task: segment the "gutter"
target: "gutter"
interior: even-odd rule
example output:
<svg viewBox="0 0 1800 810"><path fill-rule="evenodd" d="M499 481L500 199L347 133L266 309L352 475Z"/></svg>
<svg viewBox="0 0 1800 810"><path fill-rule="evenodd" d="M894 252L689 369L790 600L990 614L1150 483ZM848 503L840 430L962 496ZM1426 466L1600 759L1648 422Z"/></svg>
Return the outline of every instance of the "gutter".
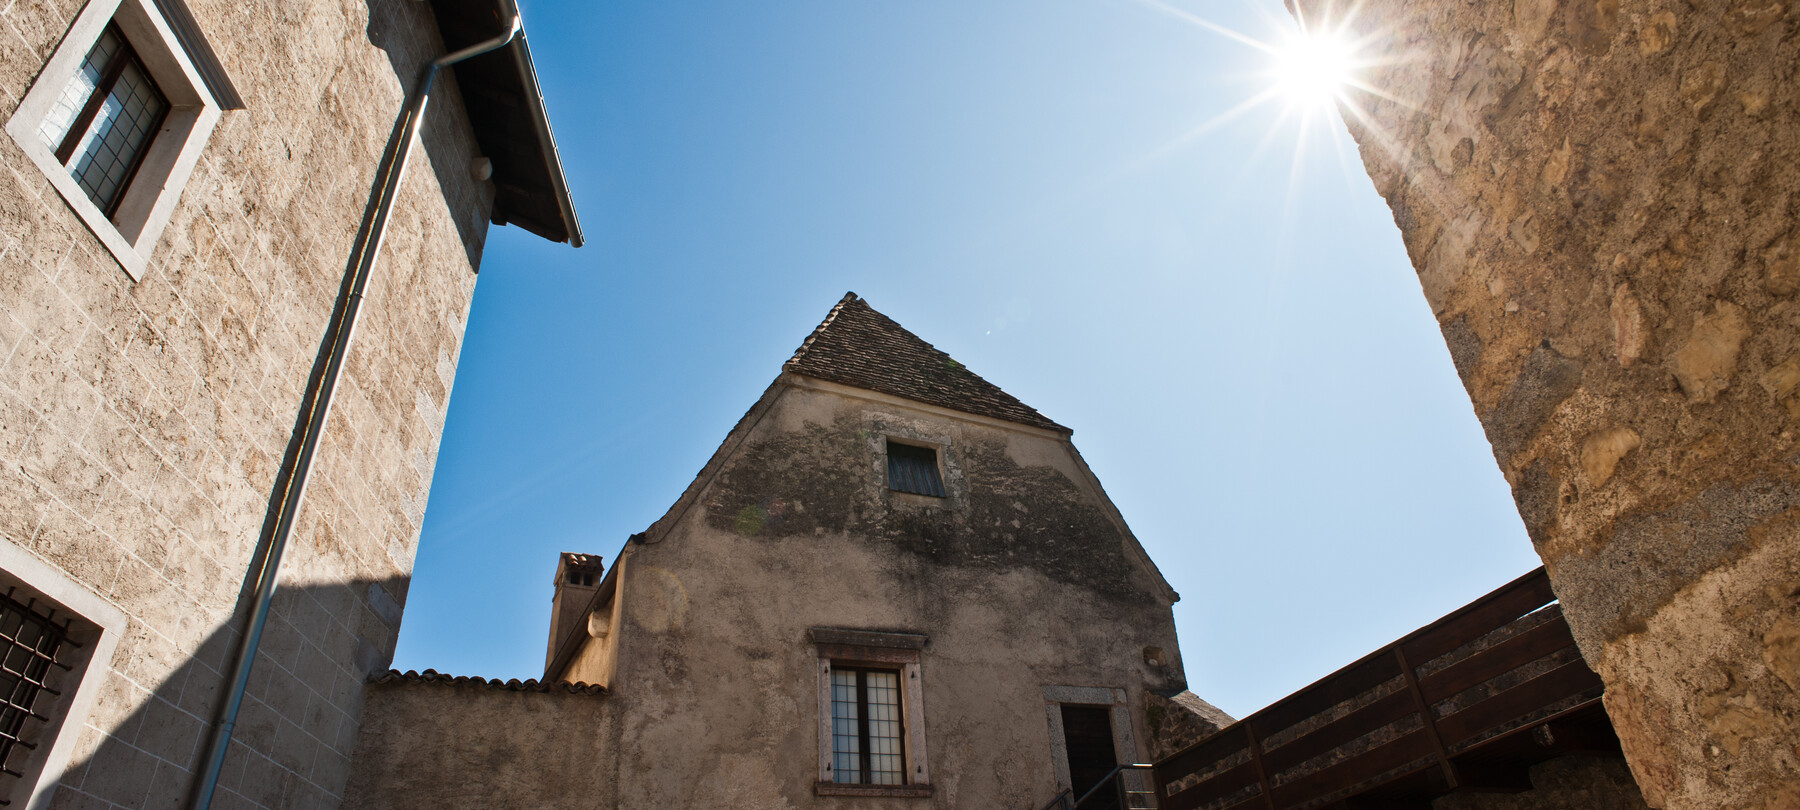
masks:
<svg viewBox="0 0 1800 810"><path fill-rule="evenodd" d="M189 807L193 810L210 810L276 588L281 562L303 499L320 437L325 431L335 388L347 359L364 294L384 241L389 215L400 188L439 70L505 46L522 36L522 23L514 0L500 0L510 22L505 34L433 60L425 70L411 102L402 114L402 133L378 173L379 184L365 221L362 241L325 339L329 348L321 366L316 364L302 405L295 437L299 449L291 469L278 479L270 510L274 515L274 527L252 561L250 579L254 581L254 599L236 655L225 698L209 736L201 770L191 788Z"/></svg>

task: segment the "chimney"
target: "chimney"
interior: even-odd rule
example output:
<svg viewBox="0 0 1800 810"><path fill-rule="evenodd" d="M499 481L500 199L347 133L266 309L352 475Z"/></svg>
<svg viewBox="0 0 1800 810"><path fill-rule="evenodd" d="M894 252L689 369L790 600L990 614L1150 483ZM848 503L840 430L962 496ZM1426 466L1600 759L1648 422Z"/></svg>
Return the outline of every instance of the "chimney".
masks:
<svg viewBox="0 0 1800 810"><path fill-rule="evenodd" d="M598 555L565 552L561 554L555 577L555 587L546 661L548 667L560 644L573 628L586 628L585 611L597 590L604 572L603 558Z"/></svg>

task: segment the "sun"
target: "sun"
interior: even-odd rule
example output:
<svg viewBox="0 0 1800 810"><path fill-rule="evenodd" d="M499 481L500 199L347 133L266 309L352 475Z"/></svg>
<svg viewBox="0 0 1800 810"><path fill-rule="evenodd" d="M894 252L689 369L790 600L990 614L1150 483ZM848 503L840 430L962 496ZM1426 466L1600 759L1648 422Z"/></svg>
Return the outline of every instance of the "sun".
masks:
<svg viewBox="0 0 1800 810"><path fill-rule="evenodd" d="M1339 31L1293 31L1274 49L1273 88L1290 106L1312 108L1333 106L1354 83L1357 64L1353 45Z"/></svg>

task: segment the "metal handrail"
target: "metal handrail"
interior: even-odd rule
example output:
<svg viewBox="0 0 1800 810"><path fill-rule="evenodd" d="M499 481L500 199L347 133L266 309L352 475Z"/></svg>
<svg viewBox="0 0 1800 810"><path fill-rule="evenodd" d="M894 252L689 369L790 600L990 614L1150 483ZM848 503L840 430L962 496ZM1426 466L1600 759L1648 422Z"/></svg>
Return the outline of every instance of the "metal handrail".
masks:
<svg viewBox="0 0 1800 810"><path fill-rule="evenodd" d="M1039 810L1080 810L1090 799L1102 795L1101 791L1111 783L1121 810L1131 810L1129 796L1135 793L1155 797L1154 791L1127 791L1122 775L1125 771L1151 771L1154 765L1138 763L1117 766L1087 791L1079 797L1073 797L1072 789L1064 789Z"/></svg>

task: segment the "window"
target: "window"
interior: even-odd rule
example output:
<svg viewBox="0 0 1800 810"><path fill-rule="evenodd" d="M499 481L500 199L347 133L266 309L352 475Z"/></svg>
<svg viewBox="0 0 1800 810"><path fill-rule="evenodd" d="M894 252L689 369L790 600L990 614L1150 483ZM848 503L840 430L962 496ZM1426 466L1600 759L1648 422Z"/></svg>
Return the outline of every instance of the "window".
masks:
<svg viewBox="0 0 1800 810"><path fill-rule="evenodd" d="M918 634L814 627L809 633L819 656L819 713L820 775L814 791L819 795L913 797L932 796L926 764L920 660L927 638Z"/></svg>
<svg viewBox="0 0 1800 810"><path fill-rule="evenodd" d="M75 75L69 81L39 129L44 142L94 204L111 217L125 187L137 169L151 135L158 130L169 108L168 101L148 74L138 56L114 24L109 24Z"/></svg>
<svg viewBox="0 0 1800 810"><path fill-rule="evenodd" d="M831 671L833 769L836 782L887 785L903 784L905 775L900 704L900 672L892 670L838 667Z"/></svg>
<svg viewBox="0 0 1800 810"><path fill-rule="evenodd" d="M935 449L897 443L891 440L887 443L888 481L890 490L942 498L946 496L938 464L938 454Z"/></svg>
<svg viewBox="0 0 1800 810"><path fill-rule="evenodd" d="M78 16L5 127L7 132L35 163L73 211L134 279L143 276L150 255L222 111L243 106L182 0L91 0Z"/></svg>
<svg viewBox="0 0 1800 810"><path fill-rule="evenodd" d="M64 617L58 622L55 610L42 606L34 599L20 601L17 589L9 589L0 599L0 783L11 789L19 777L31 752L39 746L33 742L47 717L44 713L61 693L50 685L53 676L68 671L72 666L58 658L66 646L71 617ZM6 789L0 787L0 805L11 805Z"/></svg>
<svg viewBox="0 0 1800 810"><path fill-rule="evenodd" d="M68 765L79 735L126 625L126 615L88 589L10 542L0 540L0 807L43 807Z"/></svg>

